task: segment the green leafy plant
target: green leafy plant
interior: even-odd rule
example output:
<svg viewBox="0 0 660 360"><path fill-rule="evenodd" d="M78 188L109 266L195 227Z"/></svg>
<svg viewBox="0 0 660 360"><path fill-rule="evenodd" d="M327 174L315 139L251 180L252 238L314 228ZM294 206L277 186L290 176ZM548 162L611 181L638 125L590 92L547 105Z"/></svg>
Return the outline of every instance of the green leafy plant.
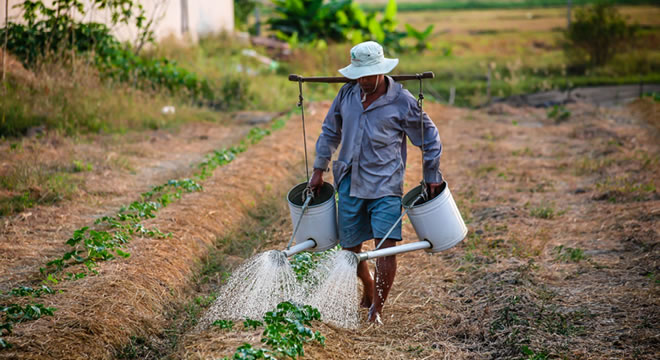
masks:
<svg viewBox="0 0 660 360"><path fill-rule="evenodd" d="M428 48L426 41L432 30L432 26L421 32L408 25L409 33L397 31L397 5L395 0L389 0L382 14L374 11L366 12L361 9L359 5L351 0L333 0L326 2L319 0L273 0L275 16L269 20L270 27L278 36L294 47L300 43L305 44L323 43L327 41L338 42L351 42L355 44L368 40L374 40L383 45L388 52L400 52L406 49L401 42L406 36L414 36L418 41L416 48L421 51Z"/></svg>
<svg viewBox="0 0 660 360"><path fill-rule="evenodd" d="M545 205L542 204L538 206L531 209L530 215L537 218L546 219L552 219L563 214L565 211L557 211L554 206L549 204Z"/></svg>
<svg viewBox="0 0 660 360"><path fill-rule="evenodd" d="M257 5L257 1L253 0L234 0L234 11L235 27L239 29L244 29L246 26L248 21L248 17L251 12L253 12Z"/></svg>
<svg viewBox="0 0 660 360"><path fill-rule="evenodd" d="M409 24L405 24L406 29L408 35L414 38L417 42L415 46L415 49L420 52L429 48L430 46L429 41L428 43L428 38L431 34L434 27L434 25L430 25L423 31L419 31L414 28Z"/></svg>
<svg viewBox="0 0 660 360"><path fill-rule="evenodd" d="M301 252L293 256L290 261L291 267L295 274L298 281L305 281L312 270L318 266L318 261L323 257L322 253Z"/></svg>
<svg viewBox="0 0 660 360"><path fill-rule="evenodd" d="M262 321L254 320L247 318L246 318L243 323L244 328L247 329L256 329L259 327L263 326L263 322Z"/></svg>
<svg viewBox="0 0 660 360"><path fill-rule="evenodd" d="M296 359L300 356L304 356L303 344L316 340L320 345L325 345L325 337L321 335L319 331L313 331L309 328L312 321L319 321L321 316L318 310L308 305L301 306L286 302L282 302L272 311L267 312L263 318L263 322L249 319L245 320L243 324L246 329L264 326L261 342L271 348L255 348L250 344L246 343L237 348L231 359L280 359L287 358ZM218 320L223 322L226 320Z"/></svg>
<svg viewBox="0 0 660 360"><path fill-rule="evenodd" d="M106 78L129 83L141 88L159 89L163 88L174 94L185 92L194 98L208 103L213 102L215 95L208 81L181 67L174 61L164 58L151 58L139 56L139 51L145 43L154 41L151 21L147 21L144 9L139 2L132 0L94 0L85 4L79 0L56 0L49 6L41 0L33 1L27 0L17 6L23 10L22 16L24 23L8 23L6 27L0 31L0 36L8 32L8 50L15 55L28 67L34 67L42 60L49 56L64 54L80 54L88 56ZM138 33L135 45L121 43L112 35L109 26L97 23L83 23L75 20L97 10L106 10L110 12L112 25L123 24L136 26Z"/></svg>
<svg viewBox="0 0 660 360"><path fill-rule="evenodd" d="M92 164L86 163L83 162L78 160L74 160L73 163L73 172L80 172L91 171L94 169L93 168Z"/></svg>
<svg viewBox="0 0 660 360"><path fill-rule="evenodd" d="M43 285L39 288L33 289L32 287L24 286L14 288L8 292L9 295L17 297L31 296L36 298L41 297L42 294L52 294L55 292L51 288L46 285Z"/></svg>
<svg viewBox="0 0 660 360"><path fill-rule="evenodd" d="M555 105L547 111L547 117L550 119L554 119L556 123L560 123L565 121L569 119L571 115L571 112L566 109L563 105Z"/></svg>
<svg viewBox="0 0 660 360"><path fill-rule="evenodd" d="M526 360L544 360L548 358L548 354L544 352L536 352L530 349L527 345L523 345L520 351L526 356Z"/></svg>
<svg viewBox="0 0 660 360"><path fill-rule="evenodd" d="M123 24L135 26L139 33L138 38L143 41L139 44L135 44L141 47L146 40L153 39L153 33L147 20L145 11L139 2L132 0L94 0L84 3L79 0L55 0L49 3L39 0L25 0L15 6L21 9L24 24L14 23L9 23L4 30L9 32L8 49L17 56L27 65L33 65L47 54L60 53L66 49L74 49L81 52L93 50L103 50L113 38L109 33L108 26L96 23L80 23L75 19L84 17L87 13L100 10L109 12L111 25Z"/></svg>
<svg viewBox="0 0 660 360"><path fill-rule="evenodd" d="M313 320L320 320L321 316L318 310L308 305L300 307L288 302L283 302L277 305L276 310L267 313L264 317L265 329L263 335L262 342L272 347L275 353L294 358L298 356L304 356L303 343L310 341L315 340L324 346L325 338L318 331L314 332L308 328Z"/></svg>
<svg viewBox="0 0 660 360"><path fill-rule="evenodd" d="M215 326L221 329L232 330L234 325L234 322L230 320L217 320L212 323L212 326Z"/></svg>
<svg viewBox="0 0 660 360"><path fill-rule="evenodd" d="M583 249L577 248L566 247L563 245L559 245L552 250L555 254L555 259L559 261L570 262L578 262L582 260L586 259L586 255L584 253Z"/></svg>
<svg viewBox="0 0 660 360"><path fill-rule="evenodd" d="M0 308L1 321L0 324L0 349L5 349L9 348L13 345L6 341L3 337L11 334L13 329L14 324L38 319L44 316L52 316L57 309L52 307L47 307L42 304L31 303L23 306L18 304L10 304Z"/></svg>
<svg viewBox="0 0 660 360"><path fill-rule="evenodd" d="M238 347L231 359L239 359L243 360L245 359L252 360L261 359L274 360L278 359L270 354L272 353L269 350L260 348L253 348L252 345L246 343ZM226 356L224 359L228 359Z"/></svg>

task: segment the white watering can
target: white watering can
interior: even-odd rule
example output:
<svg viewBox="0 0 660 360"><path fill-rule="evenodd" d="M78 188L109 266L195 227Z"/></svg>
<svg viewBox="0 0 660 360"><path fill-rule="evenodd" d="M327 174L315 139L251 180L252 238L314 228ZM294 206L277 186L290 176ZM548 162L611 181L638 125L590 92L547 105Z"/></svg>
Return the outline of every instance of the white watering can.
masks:
<svg viewBox="0 0 660 360"><path fill-rule="evenodd" d="M311 251L318 252L330 249L337 245L338 241L335 194L335 188L329 183L325 182L322 187L318 195L313 197L307 191L307 183L303 182L293 187L287 195L290 213L294 229L291 240L284 253L288 257L302 251ZM295 246L290 246L295 239Z"/></svg>

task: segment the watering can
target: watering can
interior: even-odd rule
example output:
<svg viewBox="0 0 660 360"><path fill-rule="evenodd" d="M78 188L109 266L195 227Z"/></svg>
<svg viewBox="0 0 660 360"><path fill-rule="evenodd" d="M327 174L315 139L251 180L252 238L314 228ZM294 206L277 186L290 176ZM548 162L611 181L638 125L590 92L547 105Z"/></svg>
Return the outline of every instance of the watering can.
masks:
<svg viewBox="0 0 660 360"><path fill-rule="evenodd" d="M294 230L291 240L284 253L288 257L302 251L309 251L318 252L327 250L332 248L338 244L338 238L336 214L335 190L332 184L325 182L321 188L318 195L312 196L311 192L307 191L307 182L303 182L293 187L287 195L288 204L292 221L294 225ZM290 247L290 244L295 241L295 245Z"/></svg>
<svg viewBox="0 0 660 360"><path fill-rule="evenodd" d="M424 249L430 253L434 253L449 249L464 239L467 234L467 228L462 218L446 182L444 182L439 195L425 202L420 195L422 191L422 185L416 187L410 191L403 197L402 202L415 231L420 241L387 248L374 250L356 254L359 261Z"/></svg>

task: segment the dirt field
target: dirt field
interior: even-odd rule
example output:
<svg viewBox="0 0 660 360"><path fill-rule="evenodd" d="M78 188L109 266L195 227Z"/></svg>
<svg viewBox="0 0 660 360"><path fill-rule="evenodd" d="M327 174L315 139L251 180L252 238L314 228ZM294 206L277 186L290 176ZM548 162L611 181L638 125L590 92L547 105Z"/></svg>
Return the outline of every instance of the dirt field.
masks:
<svg viewBox="0 0 660 360"><path fill-rule="evenodd" d="M317 327L327 338L326 346L306 345L306 359L426 359L549 358L608 359L630 358L657 359L660 353L660 274L658 236L660 229L660 154L658 129L648 123L657 120L658 105L646 103L611 109L581 104L569 105L570 117L560 123L548 118L544 109L514 108L499 104L476 112L426 103L427 110L438 126L445 147L441 168L470 230L468 237L454 249L431 256L421 252L400 255L398 275L385 310L384 326L375 327L365 323L357 330L344 330L317 323ZM208 271L208 267L229 268L255 252L285 246L291 226L283 196L303 175L300 119L292 116L284 129L275 132L208 178L201 193L186 194L146 224L174 234L167 239L135 239L129 246L132 257L102 263L99 275L58 285L62 293L45 296L39 301L57 308L55 316L16 325L13 335L6 338L15 348L0 352L0 358L214 358L229 355L243 342L259 343L260 332L210 330L199 334L190 330L208 302L202 302L222 284L222 271ZM40 207L4 220L2 236L2 289L33 280L44 261L62 251L71 230L118 206L108 198L105 210L77 202L57 207ZM328 103L309 106L308 142L312 148ZM418 151L410 150L405 190L418 184L420 172ZM155 185L146 177L117 180L121 184ZM140 191L113 190L123 202ZM406 241L417 240L407 221L403 231ZM190 149L198 160L209 148ZM250 237L253 243L239 242Z"/></svg>
<svg viewBox="0 0 660 360"><path fill-rule="evenodd" d="M229 123L225 125L198 123L183 126L179 129L163 130L125 136L118 140L111 136L97 136L79 142L52 134L39 138L25 138L20 141L20 150L11 151L9 142L0 143L0 152L5 154L0 162L0 175L19 174L41 169L70 168L74 159L89 165L91 170L77 173L70 180L76 183L77 190L68 200L62 201L53 206L40 206L29 209L16 216L0 217L0 237L3 241L0 256L0 290L6 291L26 280L38 277L38 268L50 259L64 253L68 247L64 243L75 229L92 223L97 218L115 213L120 206L138 199L140 194L165 181L190 176L194 170L193 166L199 163L207 152L236 144L251 127L243 123Z"/></svg>

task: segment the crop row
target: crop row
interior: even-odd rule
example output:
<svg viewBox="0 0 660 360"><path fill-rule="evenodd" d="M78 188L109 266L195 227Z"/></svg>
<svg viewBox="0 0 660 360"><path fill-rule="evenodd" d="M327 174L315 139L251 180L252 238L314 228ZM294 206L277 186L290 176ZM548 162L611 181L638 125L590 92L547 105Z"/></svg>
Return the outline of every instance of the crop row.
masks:
<svg viewBox="0 0 660 360"><path fill-rule="evenodd" d="M159 210L180 199L183 193L202 191L203 187L197 182L207 179L216 168L227 164L234 160L238 154L246 151L250 145L256 144L266 136L271 134L271 130L278 130L284 126L284 118L272 123L271 129L252 128L239 145L213 152L207 156L205 160L198 165L198 170L191 179L171 180L161 185L154 186L151 190L141 194L140 200L121 207L115 216L105 216L95 221L96 229L86 226L75 230L66 243L72 249L60 257L47 262L45 267L41 267L40 271L44 278L42 287L35 289L28 286L20 286L0 295L5 299L13 297L39 297L43 294L52 294L56 292L46 285L56 285L63 280L74 280L83 278L90 274L98 274L97 268L99 263L117 258L128 258L131 254L124 249L130 243L134 235L161 238L168 237L172 234L165 234L156 228L148 229L140 222L156 217ZM24 306L16 303L12 303L0 306L0 349L6 349L12 345L3 338L11 333L14 324L52 315L56 309L37 303L31 303ZM73 271L63 271L73 267Z"/></svg>
<svg viewBox="0 0 660 360"><path fill-rule="evenodd" d="M243 344L237 348L231 359L277 359L288 358L295 359L299 356L304 356L304 344L314 340L324 346L326 338L318 331L312 331L310 327L313 320L320 321L321 317L319 310L308 305L300 306L287 302L282 302L272 311L267 312L264 316L262 321L247 319L242 323L245 329L254 329L263 326L264 330L262 334L261 342L267 346L257 348L248 343ZM212 325L222 329L233 330L233 322L229 320L217 320ZM230 359L225 356L225 360Z"/></svg>

